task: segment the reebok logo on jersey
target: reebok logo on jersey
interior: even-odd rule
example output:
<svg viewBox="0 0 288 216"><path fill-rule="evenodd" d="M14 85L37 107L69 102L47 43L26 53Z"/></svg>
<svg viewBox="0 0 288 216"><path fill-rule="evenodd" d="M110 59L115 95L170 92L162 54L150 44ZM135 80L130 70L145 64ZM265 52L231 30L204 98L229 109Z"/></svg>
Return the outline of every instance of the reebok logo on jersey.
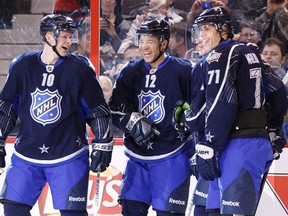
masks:
<svg viewBox="0 0 288 216"><path fill-rule="evenodd" d="M206 194L197 190L195 191L195 195L197 195L206 199L207 199L208 195L209 194Z"/></svg>
<svg viewBox="0 0 288 216"><path fill-rule="evenodd" d="M184 205L183 206L185 205L185 201L179 200L174 200L173 198L169 198L169 203L180 205Z"/></svg>
<svg viewBox="0 0 288 216"><path fill-rule="evenodd" d="M227 205L226 206L240 207L240 202L236 201L235 202L233 201L229 201L223 200L222 203L223 206Z"/></svg>
<svg viewBox="0 0 288 216"><path fill-rule="evenodd" d="M69 201L74 202L85 202L86 200L86 198L84 197L75 197L69 196Z"/></svg>

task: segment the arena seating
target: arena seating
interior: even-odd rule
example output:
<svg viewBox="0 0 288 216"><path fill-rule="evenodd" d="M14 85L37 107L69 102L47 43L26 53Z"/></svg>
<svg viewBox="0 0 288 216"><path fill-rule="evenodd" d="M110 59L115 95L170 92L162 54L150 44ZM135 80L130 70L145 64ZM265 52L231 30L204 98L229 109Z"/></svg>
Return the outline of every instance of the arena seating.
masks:
<svg viewBox="0 0 288 216"><path fill-rule="evenodd" d="M31 7L29 13L25 14L18 13L13 15L12 20L12 28L8 29L0 29L0 85L0 89L2 89L8 72L10 63L15 57L24 52L41 50L42 48L40 36L39 31L39 24L43 14L52 13L54 0L31 0Z"/></svg>

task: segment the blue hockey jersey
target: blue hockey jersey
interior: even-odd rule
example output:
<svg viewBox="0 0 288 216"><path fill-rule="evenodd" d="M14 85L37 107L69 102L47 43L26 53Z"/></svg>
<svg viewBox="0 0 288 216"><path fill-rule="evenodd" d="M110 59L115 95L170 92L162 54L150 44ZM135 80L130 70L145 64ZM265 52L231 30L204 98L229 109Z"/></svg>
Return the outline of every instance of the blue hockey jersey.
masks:
<svg viewBox="0 0 288 216"><path fill-rule="evenodd" d="M222 42L198 62L193 69L192 92L192 97L191 108L186 117L187 122L192 131L197 131L199 134L198 141L206 142L219 149L225 148L227 142L235 128L235 122L241 112L252 110L258 110L262 109L265 103L269 98L268 96L273 90L271 89L283 88L274 80L268 79L264 72L264 66L259 54L254 48L244 43L230 40ZM274 96L273 106L278 103L279 109L275 110L273 122L282 123L287 101L279 99L277 103ZM265 90L266 83L269 83L269 89ZM257 122L256 115L254 122Z"/></svg>
<svg viewBox="0 0 288 216"><path fill-rule="evenodd" d="M118 77L114 88L112 97L109 104L111 109L113 123L125 132L124 142L126 155L136 158L140 160L155 160L165 158L175 153L185 145L187 134L183 135L178 134L174 128L172 122L175 105L179 100L190 101L191 92L190 87L192 66L190 61L185 60L171 56L167 56L164 61L160 64L156 70L152 69L143 59L131 61L124 67ZM125 127L128 120L124 118L129 118L129 112L138 112L144 115L153 121L160 134L152 144L146 150L138 146L134 141L129 131ZM120 109L124 106L130 107L130 111Z"/></svg>
<svg viewBox="0 0 288 216"><path fill-rule="evenodd" d="M16 139L15 148L15 154L21 158L30 162L40 164L52 164L64 161L74 157L88 149L88 145L86 135L86 121L89 117L91 110L101 107L108 109L103 96L102 90L98 82L93 66L87 58L81 56L69 54L65 57L58 60L55 65L46 65L40 61L41 52L33 52L24 54L14 59L10 67L9 74L0 96L0 101L13 104L13 108L22 123Z"/></svg>

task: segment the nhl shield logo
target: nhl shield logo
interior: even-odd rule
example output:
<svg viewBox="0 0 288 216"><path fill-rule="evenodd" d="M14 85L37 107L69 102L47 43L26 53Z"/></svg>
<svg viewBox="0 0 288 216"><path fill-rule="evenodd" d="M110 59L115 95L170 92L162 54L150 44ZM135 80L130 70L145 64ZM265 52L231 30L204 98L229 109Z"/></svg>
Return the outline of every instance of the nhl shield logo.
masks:
<svg viewBox="0 0 288 216"><path fill-rule="evenodd" d="M149 90L150 91L146 92L141 91L141 93L138 97L140 102L140 107L141 113L143 113L147 118L151 119L154 123L157 123L161 122L165 115L165 111L163 103L164 103L164 98L165 98L161 93L159 89L156 93L154 93Z"/></svg>
<svg viewBox="0 0 288 216"><path fill-rule="evenodd" d="M37 88L32 94L31 92L32 102L30 109L30 112L31 116L36 122L40 123L45 126L46 124L50 124L55 122L60 118L61 114L61 108L60 104L62 99L62 97L58 92L58 90L52 92L47 89L46 88L43 92Z"/></svg>

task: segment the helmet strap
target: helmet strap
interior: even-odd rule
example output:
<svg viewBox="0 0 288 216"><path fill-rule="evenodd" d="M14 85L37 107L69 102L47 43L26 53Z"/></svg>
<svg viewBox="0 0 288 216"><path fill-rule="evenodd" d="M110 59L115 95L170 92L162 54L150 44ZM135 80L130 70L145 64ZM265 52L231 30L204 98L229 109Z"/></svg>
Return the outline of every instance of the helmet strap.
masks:
<svg viewBox="0 0 288 216"><path fill-rule="evenodd" d="M159 55L157 57L152 63L155 63L157 60L158 62L158 60L162 55L164 52L162 51L160 51Z"/></svg>
<svg viewBox="0 0 288 216"><path fill-rule="evenodd" d="M48 42L46 38L45 37L45 41L51 48L52 46L52 50L56 53L59 58L63 58L66 56L61 56L59 52L58 52L56 48L57 45L57 40L54 36L54 38L56 42L56 44L53 46Z"/></svg>
<svg viewBox="0 0 288 216"><path fill-rule="evenodd" d="M156 59L152 62L150 63L154 63L159 60L159 59L163 54L164 52L160 50L159 54ZM161 48L161 45L163 44L159 44L159 48Z"/></svg>
<svg viewBox="0 0 288 216"><path fill-rule="evenodd" d="M56 48L57 42L56 45L52 46L52 50L56 53L59 58L63 58L66 56L61 56L57 50Z"/></svg>

